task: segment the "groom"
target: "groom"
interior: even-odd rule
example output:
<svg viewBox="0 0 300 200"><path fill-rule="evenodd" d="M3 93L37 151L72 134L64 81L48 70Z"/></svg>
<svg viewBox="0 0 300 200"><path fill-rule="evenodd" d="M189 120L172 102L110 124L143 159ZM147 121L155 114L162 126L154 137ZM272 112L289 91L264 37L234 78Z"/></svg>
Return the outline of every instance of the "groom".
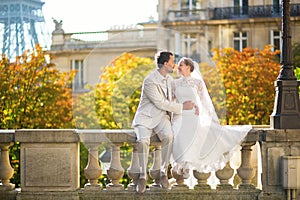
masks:
<svg viewBox="0 0 300 200"><path fill-rule="evenodd" d="M144 193L146 189L147 175L147 167L149 151L150 138L153 133L157 134L162 144L162 159L160 177L160 183L163 188L168 188L169 184L167 176L167 171L173 144L173 134L171 126L170 117L167 113L172 112L176 114L181 114L183 110L192 110L195 104L191 101L187 101L182 104L173 102L172 103L171 84L172 77L168 74L173 72L175 66L174 61L174 56L171 52L163 51L156 54L156 63L158 69L149 74L145 79L142 86L142 91L138 108L135 114L132 125L135 131L137 138L137 143L139 163L140 167L139 172L140 173L137 188L137 193Z"/></svg>

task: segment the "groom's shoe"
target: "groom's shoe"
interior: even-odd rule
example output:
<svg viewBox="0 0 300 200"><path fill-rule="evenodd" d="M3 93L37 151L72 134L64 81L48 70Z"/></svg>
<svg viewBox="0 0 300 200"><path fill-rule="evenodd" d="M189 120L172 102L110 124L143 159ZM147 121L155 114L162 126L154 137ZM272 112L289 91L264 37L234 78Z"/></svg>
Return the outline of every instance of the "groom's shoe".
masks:
<svg viewBox="0 0 300 200"><path fill-rule="evenodd" d="M160 183L162 187L162 188L167 189L169 187L169 183L168 178L166 174L161 173L160 178Z"/></svg>
<svg viewBox="0 0 300 200"><path fill-rule="evenodd" d="M146 190L146 179L145 178L141 178L138 180L138 184L136 188L136 191L141 194L145 192Z"/></svg>

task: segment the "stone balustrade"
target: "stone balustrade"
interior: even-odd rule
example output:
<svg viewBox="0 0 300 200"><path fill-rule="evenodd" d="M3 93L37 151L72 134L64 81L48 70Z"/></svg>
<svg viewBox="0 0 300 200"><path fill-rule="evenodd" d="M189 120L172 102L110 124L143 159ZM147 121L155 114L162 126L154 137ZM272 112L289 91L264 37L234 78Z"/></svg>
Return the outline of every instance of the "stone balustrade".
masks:
<svg viewBox="0 0 300 200"><path fill-rule="evenodd" d="M184 181L183 177L170 169L172 175L170 188L166 190L159 188L159 169L161 158L161 148L159 139L155 136L151 137L152 154L149 171L152 182L148 187L146 193L141 195L135 192L139 169L134 130L74 130L70 129L64 130L51 129L21 130L0 130L0 199L76 199L141 199L232 199L286 199L287 191L283 186L282 157L287 156L300 157L300 130L273 130L266 127L254 127L248 134L246 139L241 145L240 164L235 170L229 162L223 169L216 172L206 173L193 172L195 183L192 188ZM9 155L9 147L15 142L20 142L20 164L21 188L17 188L9 181L13 177L14 171L10 164ZM81 189L79 185L80 142L82 142L88 150L88 159L83 175L88 181ZM111 150L111 157L108 169L104 169L99 159L99 147L104 144L109 145ZM122 165L122 158L120 149L127 142L132 148L131 164L127 166ZM99 184L99 179L104 172L111 182L105 186ZM131 181L126 188L119 182L126 172ZM258 172L257 158L261 158L262 174ZM291 188L295 198L299 197L299 188ZM259 155L253 153L254 146L259 146L261 150ZM217 182L216 187L212 187L210 180L213 176ZM262 182L262 187L258 186L260 178ZM294 176L287 178L291 179L298 176Z"/></svg>

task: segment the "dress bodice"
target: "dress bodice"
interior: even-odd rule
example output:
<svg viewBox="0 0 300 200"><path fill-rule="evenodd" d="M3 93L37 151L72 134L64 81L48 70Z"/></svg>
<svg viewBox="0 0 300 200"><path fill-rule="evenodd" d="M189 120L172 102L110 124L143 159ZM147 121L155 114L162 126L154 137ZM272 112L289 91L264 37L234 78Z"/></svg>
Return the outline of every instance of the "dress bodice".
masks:
<svg viewBox="0 0 300 200"><path fill-rule="evenodd" d="M174 97L179 103L183 103L185 101L190 100L194 102L198 102L196 98L198 94L199 86L199 81L193 78L188 77L183 77L175 80L174 81L174 85L173 91Z"/></svg>

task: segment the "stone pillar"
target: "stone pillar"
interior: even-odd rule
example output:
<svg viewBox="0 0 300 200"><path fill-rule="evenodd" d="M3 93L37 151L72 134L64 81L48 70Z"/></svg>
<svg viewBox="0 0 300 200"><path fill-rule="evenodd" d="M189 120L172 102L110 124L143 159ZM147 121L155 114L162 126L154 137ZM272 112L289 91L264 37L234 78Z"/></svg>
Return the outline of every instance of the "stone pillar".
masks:
<svg viewBox="0 0 300 200"><path fill-rule="evenodd" d="M211 176L211 172L207 173L202 173L198 172L195 170L193 170L193 174L194 176L197 180L198 184L194 186L194 189L197 190L211 190L211 186L208 184L207 183L207 179Z"/></svg>
<svg viewBox="0 0 300 200"><path fill-rule="evenodd" d="M188 186L184 183L184 179L183 175L180 175L176 172L177 171L172 169L171 171L172 175L176 180L176 184L173 185L171 189L171 190L175 191L173 190L178 191L184 191L189 190Z"/></svg>
<svg viewBox="0 0 300 200"><path fill-rule="evenodd" d="M128 175L132 180L132 181L128 186L128 190L131 191L136 191L136 187L138 182L139 176L139 166L138 151L135 143L134 145L133 143L133 149L132 153L131 164L127 170Z"/></svg>
<svg viewBox="0 0 300 200"><path fill-rule="evenodd" d="M99 164L98 149L99 145L97 144L87 144L88 148L88 153L89 151L88 158L88 163L85 169L84 170L85 177L88 179L89 183L85 184L84 188L89 190L100 189L101 189L101 185L99 183L98 185L98 180L101 176L102 174L102 170Z"/></svg>
<svg viewBox="0 0 300 200"><path fill-rule="evenodd" d="M61 130L55 129L37 129L33 130L29 129L20 130L16 130L15 135L15 140L20 143L20 158L21 162L20 166L21 168L20 172L21 176L21 190L22 192L18 194L18 200L25 199L67 199L78 200L79 196L77 191L79 188L79 150L80 146L78 134L74 130L62 129Z"/></svg>
<svg viewBox="0 0 300 200"><path fill-rule="evenodd" d="M107 140L105 136L101 131L97 130L77 130L77 132L83 145L85 145L88 150L89 154L88 155L88 162L86 167L84 170L85 177L88 179L89 183L86 183L84 187L85 192L91 190L99 190L102 188L101 184L98 184L98 179L101 177L102 173L102 168L99 162L99 160L98 149L102 142L106 141Z"/></svg>
<svg viewBox="0 0 300 200"><path fill-rule="evenodd" d="M113 144L112 147L111 157L111 161L109 169L107 170L107 174L111 181L111 183L107 185L107 190L119 191L124 189L123 185L122 185L119 183L124 174L124 170L122 167L120 159L120 148L121 144Z"/></svg>
<svg viewBox="0 0 300 200"><path fill-rule="evenodd" d="M153 159L153 163L150 169L149 168L149 173L150 177L154 180L154 183L150 185L150 189L153 190L159 190L161 189L160 182L160 174L161 156L161 148L160 144L155 144L154 146Z"/></svg>
<svg viewBox="0 0 300 200"><path fill-rule="evenodd" d="M15 131L13 130L0 130L0 199L11 200L16 200L17 190L14 190L15 186L15 184L11 183L10 180L13 177L14 171L10 164L9 153L9 146L13 145L14 139L14 135Z"/></svg>
<svg viewBox="0 0 300 200"><path fill-rule="evenodd" d="M252 162L251 155L251 150L252 152L251 146L255 145L255 142L245 142L242 144L241 155L241 161L242 159L241 165L237 170L237 172L239 176L242 180L242 182L239 186L239 189L255 189L255 187L252 183L251 185L251 181L255 174L255 169L252 167L251 162Z"/></svg>
<svg viewBox="0 0 300 200"><path fill-rule="evenodd" d="M11 183L10 184L10 179L12 178L14 173L14 169L11 167L9 157L9 146L10 146L14 143L0 143L0 178L1 182L0 186L0 190L13 190L15 187L15 185Z"/></svg>
<svg viewBox="0 0 300 200"><path fill-rule="evenodd" d="M230 178L233 176L234 172L234 171L231 167L229 162L228 162L225 167L221 170L216 171L216 177L220 180L220 184L217 185L217 189L220 190L234 189L232 185L228 183Z"/></svg>
<svg viewBox="0 0 300 200"><path fill-rule="evenodd" d="M261 200L275 200L286 199L285 192L283 186L283 181L282 156L300 156L300 129L291 129L287 130L281 129L271 129L262 131L260 141L261 145L262 163L262 191L258 199Z"/></svg>

